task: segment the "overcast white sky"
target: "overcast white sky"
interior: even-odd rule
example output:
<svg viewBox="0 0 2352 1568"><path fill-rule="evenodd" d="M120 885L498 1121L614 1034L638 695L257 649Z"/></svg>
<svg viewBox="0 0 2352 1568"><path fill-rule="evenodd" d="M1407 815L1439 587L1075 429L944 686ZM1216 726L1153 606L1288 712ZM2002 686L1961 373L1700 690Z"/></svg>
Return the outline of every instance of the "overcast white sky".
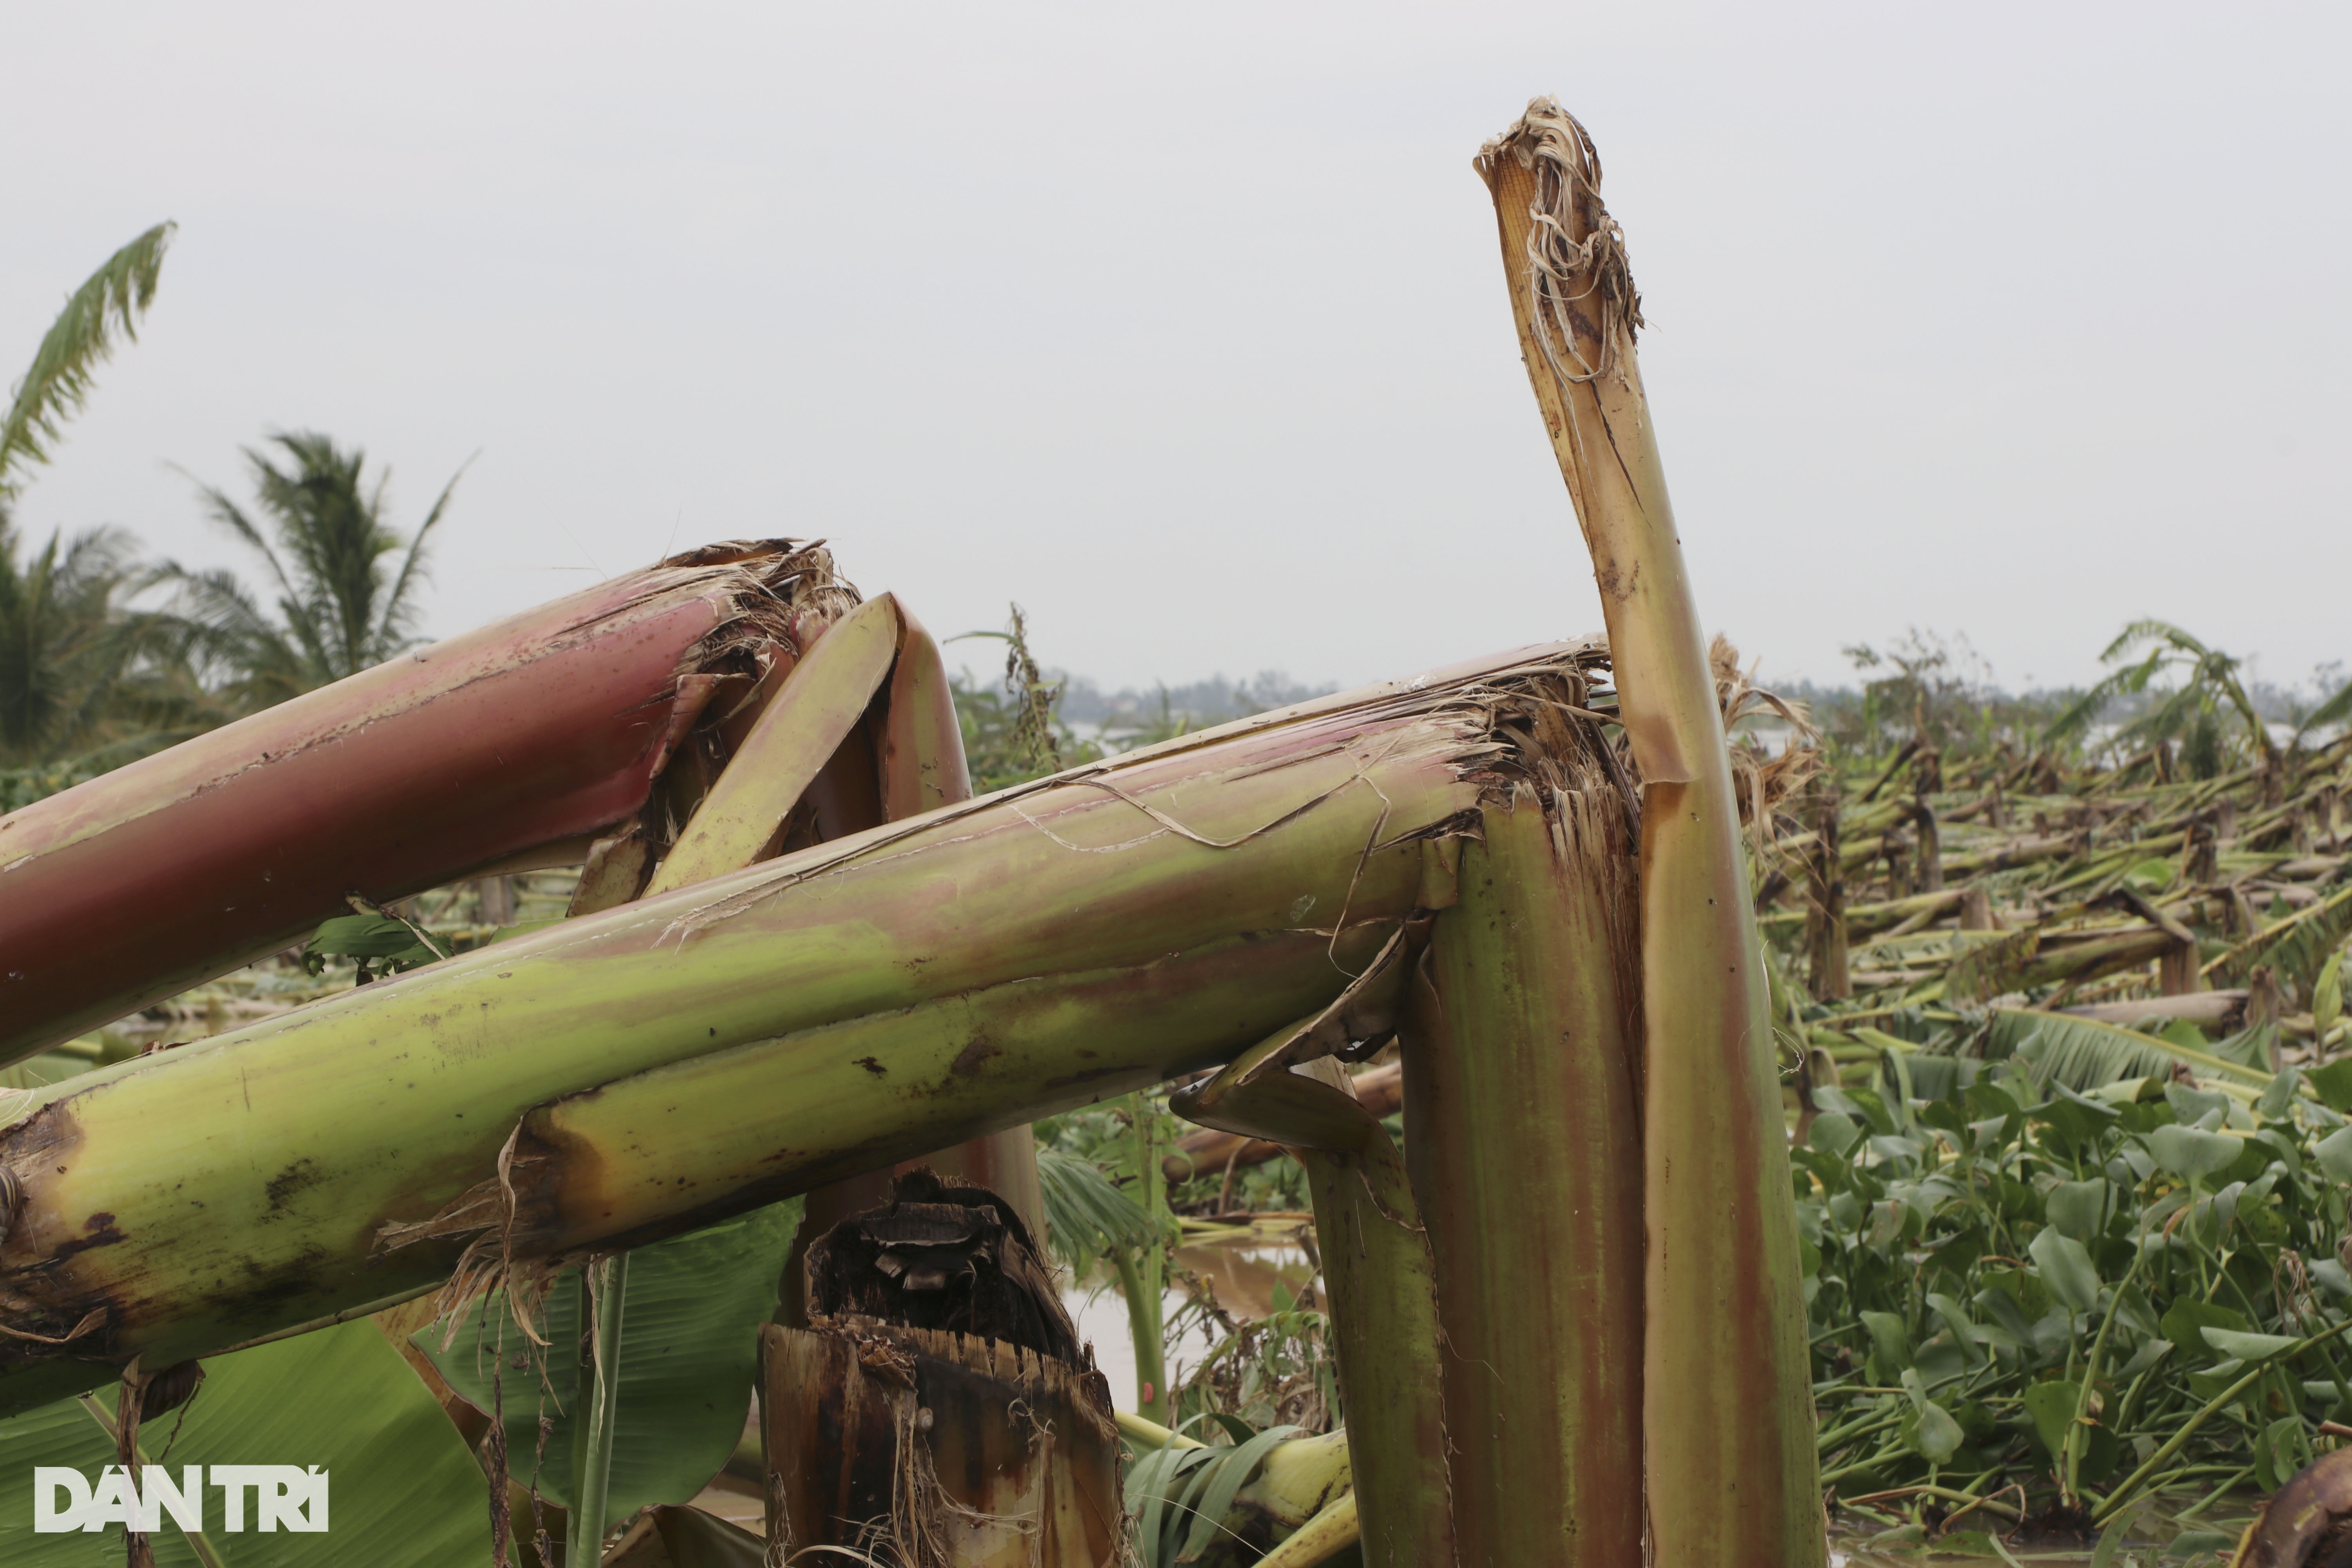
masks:
<svg viewBox="0 0 2352 1568"><path fill-rule="evenodd" d="M18 374L65 294L117 246L167 216L182 226L141 343L121 353L19 515L31 531L113 522L188 562L231 561L170 463L236 488L239 448L275 428L320 428L394 465L396 522L411 523L467 455L480 450L439 537L430 630L445 635L712 537L824 534L862 587L896 589L943 637L1029 609L1041 657L1112 685L1271 669L1351 684L1599 623L1588 566L1516 354L1490 207L1469 159L1535 92L1555 92L1594 132L1652 322L1641 352L1703 613L1780 677L1842 678L1841 646L1921 626L1967 632L2009 685L2082 680L2126 618L2174 617L2290 684L2352 649L2345 608L2352 470L2350 7L2242 5L268 5L11 6L0 57L0 379Z"/></svg>

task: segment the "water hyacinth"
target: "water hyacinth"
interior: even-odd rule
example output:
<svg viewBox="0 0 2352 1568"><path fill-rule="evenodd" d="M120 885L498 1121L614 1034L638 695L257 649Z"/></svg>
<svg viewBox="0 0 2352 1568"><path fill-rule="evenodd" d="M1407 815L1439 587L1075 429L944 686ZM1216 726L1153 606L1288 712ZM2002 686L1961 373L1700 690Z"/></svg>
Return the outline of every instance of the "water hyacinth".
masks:
<svg viewBox="0 0 2352 1568"><path fill-rule="evenodd" d="M1801 1233L1824 1483L1861 1521L1893 1523L1898 1512L1980 1529L2032 1515L2099 1527L2167 1489L2214 1494L2247 1483L2273 1489L2310 1461L2318 1423L2352 1419L2352 1348L2337 1339L2352 1323L2345 1184L2352 1179L2352 1083L2335 1071L2196 1077L2180 1070L2074 1088L2060 1070L2054 1037L2034 1033L1997 1060L1890 1049L1872 1085L1814 1089L1817 1112L1791 1158Z"/></svg>

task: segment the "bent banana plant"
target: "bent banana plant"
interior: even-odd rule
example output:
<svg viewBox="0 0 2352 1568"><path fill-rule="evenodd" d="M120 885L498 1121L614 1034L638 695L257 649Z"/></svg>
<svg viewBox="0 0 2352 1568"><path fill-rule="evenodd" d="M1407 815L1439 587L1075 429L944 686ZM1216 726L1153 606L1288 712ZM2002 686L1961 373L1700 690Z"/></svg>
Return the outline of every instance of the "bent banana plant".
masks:
<svg viewBox="0 0 2352 1568"><path fill-rule="evenodd" d="M0 1130L11 1200L0 1249L0 1414L98 1384L134 1354L161 1365L352 1315L431 1290L460 1267L527 1283L573 1259L645 1242L957 1142L1219 1063L1334 999L1414 911L1442 899L1453 859L1441 847L1527 764L1523 730L1606 658L1597 643L1549 646L1286 710L846 837L411 972L210 1039L117 1065L16 1100Z"/></svg>

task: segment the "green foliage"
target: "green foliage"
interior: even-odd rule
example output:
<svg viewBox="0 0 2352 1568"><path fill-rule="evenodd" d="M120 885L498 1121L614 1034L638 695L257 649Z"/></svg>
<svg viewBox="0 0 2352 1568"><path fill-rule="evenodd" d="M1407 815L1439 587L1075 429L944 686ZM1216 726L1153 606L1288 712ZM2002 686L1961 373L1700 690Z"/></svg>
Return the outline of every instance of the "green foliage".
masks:
<svg viewBox="0 0 2352 1568"><path fill-rule="evenodd" d="M1204 1435L1221 1439L1208 1447L1142 1448L1127 1468L1125 1493L1127 1510L1137 1521L1134 1547L1143 1568L1164 1568L1200 1561L1218 1542L1218 1533L1237 1493L1247 1484L1272 1448L1300 1434L1296 1426L1276 1426L1260 1431L1240 1425L1204 1424Z"/></svg>
<svg viewBox="0 0 2352 1568"><path fill-rule="evenodd" d="M1824 1479L1844 1494L1933 1482L1982 1495L2014 1482L2038 1497L2059 1491L2070 1458L2076 1488L2094 1500L2188 1427L2198 1412L2249 1373L2255 1375L2145 1480L2154 1488L2292 1460L2321 1420L2352 1414L2344 1348L2304 1342L2347 1321L2346 1189L2334 1142L2352 1142L2339 1115L2301 1092L2294 1075L2260 1087L2227 1078L2178 1083L2169 1058L2151 1075L2070 1089L2064 1062L2037 1035L2013 1055L1913 1098L1894 1088L1814 1090L1824 1110L1792 1153L1821 1407ZM2067 1057L2079 1069L2095 1051Z"/></svg>
<svg viewBox="0 0 2352 1568"><path fill-rule="evenodd" d="M51 444L59 438L63 422L82 407L92 386L92 372L111 354L116 332L135 342L137 320L152 301L159 279L162 261L176 226L167 220L142 234L118 251L77 289L43 339L24 377L14 386L5 414L0 414L0 504L22 491L25 470L49 458ZM0 547L5 547L6 527L0 518Z"/></svg>
<svg viewBox="0 0 2352 1568"><path fill-rule="evenodd" d="M2091 688L2050 723L2045 735L2052 741L2080 739L2118 698L2142 694L2162 675L2174 680L2150 707L2116 731L2109 743L2121 749L2162 741L2180 742L2183 760L2194 778L2210 778L2220 773L2241 745L2263 760L2275 759L2277 748L2238 676L2241 660L2212 648L2171 623L2150 619L2131 623L2101 655L2104 663L2129 661ZM2225 721L2235 718L2243 735L2232 739Z"/></svg>
<svg viewBox="0 0 2352 1568"><path fill-rule="evenodd" d="M2310 712L2304 716L2298 727L2298 738L2304 734L2352 721L2352 680L2347 680L2332 694L2324 698Z"/></svg>
<svg viewBox="0 0 2352 1568"><path fill-rule="evenodd" d="M1012 605L1007 632L970 632L949 641L982 638L1002 640L1008 646L1004 673L1000 687L982 687L965 671L950 680L969 769L976 793L986 794L1122 751L1185 733L1189 721L1172 711L1163 687L1156 717L1102 729L1093 738L1081 738L1062 715L1066 679L1046 679L1027 644L1024 612Z"/></svg>
<svg viewBox="0 0 2352 1568"><path fill-rule="evenodd" d="M967 758L972 759L975 741L982 747L985 761L974 767L976 784L982 771L992 776L1003 773L1010 783L1062 770L1066 744L1071 738L1056 710L1066 682L1045 679L1027 644L1024 614L1016 603L1010 606L1009 630L1003 632L974 631L950 640L997 639L1007 644L1002 696L968 689L968 682L958 682L959 693L974 698L973 723L967 723ZM1003 785L992 784L980 786L983 792Z"/></svg>
<svg viewBox="0 0 2352 1568"><path fill-rule="evenodd" d="M1100 1164L1058 1147L1040 1146L1036 1154L1050 1248L1074 1277L1082 1277L1096 1262L1115 1250L1139 1248L1165 1232L1130 1194L1115 1184Z"/></svg>
<svg viewBox="0 0 2352 1568"><path fill-rule="evenodd" d="M967 671L953 678L951 683L967 763L976 793L986 794L1102 756L1101 747L1079 741L1057 712L1066 682L1045 679L1027 644L1025 616L1018 605L1012 605L1007 632L974 631L949 640L994 639L1006 643L1005 668L1000 688L976 686Z"/></svg>
<svg viewBox="0 0 2352 1568"><path fill-rule="evenodd" d="M1171 1321L1171 1337L1182 1337L1196 1321L1214 1326L1223 1336L1176 1389L1174 1409L1180 1422L1204 1416L1233 1429L1235 1422L1255 1426L1288 1423L1317 1433L1339 1428L1344 1414L1328 1316L1277 1281L1273 1289L1272 1310L1262 1318L1239 1321L1215 1308L1210 1296L1196 1285L1192 1299Z"/></svg>
<svg viewBox="0 0 2352 1568"><path fill-rule="evenodd" d="M279 587L274 620L234 575L140 563L128 535L110 528L52 536L38 551L26 551L7 512L33 467L49 459L66 421L87 403L94 373L121 338L135 341L138 320L152 300L174 226L164 223L125 246L73 293L0 414L0 812L14 810L232 718L357 671L412 645L425 539L449 500L446 488L391 574L386 562L403 544L383 523L383 482L362 483L361 457L313 434L276 437L295 462L286 470L250 451L261 510L273 521L276 544L218 489L204 491L216 520L264 558ZM167 581L180 587L177 615L131 606L137 594Z"/></svg>
<svg viewBox="0 0 2352 1568"><path fill-rule="evenodd" d="M127 535L115 528L52 534L41 549L27 553L13 525L7 504L21 493L32 467L49 459L65 421L86 404L96 366L109 357L119 335L135 341L137 320L152 298L173 226L166 222L123 247L69 298L0 415L0 812L10 811L193 731L190 715L208 707L181 662L168 620L123 604L150 581Z"/></svg>
<svg viewBox="0 0 2352 1568"><path fill-rule="evenodd" d="M618 1406L607 1503L607 1525L648 1504L687 1502L717 1473L741 1437L755 1376L758 1328L776 1308L782 1269L800 1223L803 1201L796 1198L631 1252L623 1307ZM573 1350L582 1342L583 1322L576 1270L558 1278L544 1302L543 1347L532 1344L502 1297L486 1310L479 1302L457 1318L455 1328L431 1327L413 1338L463 1398L502 1420L513 1478L559 1507L569 1506L572 1437L581 1377ZM539 1447L541 1414L552 1419L542 1463Z"/></svg>
<svg viewBox="0 0 2352 1568"><path fill-rule="evenodd" d="M2352 880L2348 880L2325 897L2264 931L2243 954L2227 966L2232 978L2242 978L2259 963L2270 966L2275 978L2296 992L2313 985L2323 969L2335 958L2347 935L2352 935Z"/></svg>
<svg viewBox="0 0 2352 1568"><path fill-rule="evenodd" d="M1093 1165L1099 1179L1138 1214L1144 1213L1136 1195L1140 1190L1137 1140L1134 1135L1134 1100L1097 1105L1045 1118L1034 1125L1041 1159L1041 1178L1047 1157L1056 1155L1055 1170L1067 1173L1073 1168L1063 1161L1073 1160ZM1190 1126L1168 1111L1162 1100L1150 1098L1155 1142L1164 1152ZM1172 1237L1173 1216L1163 1211L1156 1221L1164 1237Z"/></svg>
<svg viewBox="0 0 2352 1568"><path fill-rule="evenodd" d="M281 468L265 451L245 452L262 524L216 487L199 490L213 521L260 559L275 586L275 604L267 608L232 573L165 568L180 590L179 607L208 663L226 678L226 689L244 710L257 710L355 674L414 647L425 544L446 508L458 476L452 476L415 532L404 541L385 522L387 477L381 469L370 482L361 449L340 447L327 436L306 432L276 435L271 441L291 462Z"/></svg>
<svg viewBox="0 0 2352 1568"><path fill-rule="evenodd" d="M184 1465L289 1464L319 1467L331 1477L331 1556L350 1568L404 1568L416 1563L474 1565L489 1563L488 1492L483 1472L428 1389L371 1321L355 1321L205 1360L205 1378L189 1404L143 1425L140 1446L149 1462ZM94 1533L34 1535L29 1484L34 1465L71 1465L91 1474L115 1458L112 1439L83 1403L75 1398L0 1423L0 1474L8 1478L5 1505L0 1503L0 1559L15 1568L121 1563L125 1549L120 1526ZM207 1542L227 1568L291 1568L321 1561L320 1537L257 1531L250 1512L244 1533L227 1534L218 1492L206 1502ZM159 1568L188 1568L200 1561L187 1539L168 1525L152 1539ZM97 1401L110 1419L116 1401L110 1388Z"/></svg>
<svg viewBox="0 0 2352 1568"><path fill-rule="evenodd" d="M116 600L137 584L129 538L117 530L99 530L66 541L54 533L41 550L21 556L9 541L0 541L0 759L22 763L77 749L94 737L107 717L117 681L137 652L144 618L118 616Z"/></svg>
<svg viewBox="0 0 2352 1568"><path fill-rule="evenodd" d="M1993 685L1990 668L1965 637L1914 629L1889 645L1856 644L1842 650L1861 678L1859 689L1818 689L1803 684L1783 694L1801 696L1811 721L1819 728L1824 746L1840 754L1874 755L1916 738L1952 760L1980 755L2039 731L2054 710L2053 699L2008 694Z"/></svg>
<svg viewBox="0 0 2352 1568"><path fill-rule="evenodd" d="M1125 1303L1135 1356L1139 1413L1151 1419L1163 1419L1167 1409L1166 1351L1171 1338L1162 1310L1167 1254L1176 1237L1173 1217L1167 1206L1159 1152L1167 1147L1173 1119L1155 1095L1145 1092L1130 1096L1118 1108L1076 1112L1038 1124L1037 1135L1052 1155L1055 1174L1066 1184L1065 1197L1086 1201L1091 1190L1094 1217L1081 1212L1071 1216L1079 1227L1068 1241L1055 1240L1065 1259L1102 1258L1109 1264ZM1106 1243L1112 1239L1102 1220L1118 1226L1132 1240L1087 1251L1085 1231L1090 1226ZM1097 1181L1128 1201L1141 1223L1127 1216L1092 1184ZM1095 1167L1091 1180L1076 1170L1076 1163Z"/></svg>
<svg viewBox="0 0 2352 1568"><path fill-rule="evenodd" d="M1202 1171L1171 1188L1171 1205L1181 1213L1208 1213L1223 1210L1255 1213L1302 1212L1311 1207L1311 1198L1304 1167L1293 1159L1279 1158L1251 1166L1235 1166L1230 1189L1222 1168Z"/></svg>
<svg viewBox="0 0 2352 1568"><path fill-rule="evenodd" d="M436 948L423 930L408 921L391 915L362 913L331 918L320 926L303 950L302 960L306 971L314 976L322 973L330 957L349 957L356 960L358 984L367 984L378 974L388 975L430 963L446 954Z"/></svg>

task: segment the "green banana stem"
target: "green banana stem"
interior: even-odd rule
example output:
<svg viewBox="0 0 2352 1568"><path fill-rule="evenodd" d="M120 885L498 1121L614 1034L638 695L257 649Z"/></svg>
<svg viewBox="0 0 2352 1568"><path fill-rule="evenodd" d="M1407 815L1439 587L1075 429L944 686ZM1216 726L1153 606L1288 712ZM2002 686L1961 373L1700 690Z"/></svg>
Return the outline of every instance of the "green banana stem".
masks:
<svg viewBox="0 0 2352 1568"><path fill-rule="evenodd" d="M1172 1410L1166 1371L1164 1304L1167 1262L1159 1220L1166 1209L1164 1177L1160 1170L1157 1146L1157 1117L1149 1091L1140 1091L1131 1097L1132 1131L1139 1165L1141 1206L1152 1225L1152 1237L1131 1255L1122 1249L1117 1258L1126 1298L1136 1364L1138 1413L1146 1418L1165 1425Z"/></svg>
<svg viewBox="0 0 2352 1568"><path fill-rule="evenodd" d="M1284 1065L1312 1040L1381 1029L1409 965L1401 933L1343 994L1321 1012L1269 1037L1205 1085L1177 1095L1178 1113L1208 1126L1284 1143L1296 1151L1309 1177L1339 1359L1349 1451L1367 1563L1447 1564L1456 1560L1449 1458L1441 1393L1440 1339L1432 1256L1403 1162L1388 1132L1354 1095L1337 1062L1325 1056L1293 1072Z"/></svg>

